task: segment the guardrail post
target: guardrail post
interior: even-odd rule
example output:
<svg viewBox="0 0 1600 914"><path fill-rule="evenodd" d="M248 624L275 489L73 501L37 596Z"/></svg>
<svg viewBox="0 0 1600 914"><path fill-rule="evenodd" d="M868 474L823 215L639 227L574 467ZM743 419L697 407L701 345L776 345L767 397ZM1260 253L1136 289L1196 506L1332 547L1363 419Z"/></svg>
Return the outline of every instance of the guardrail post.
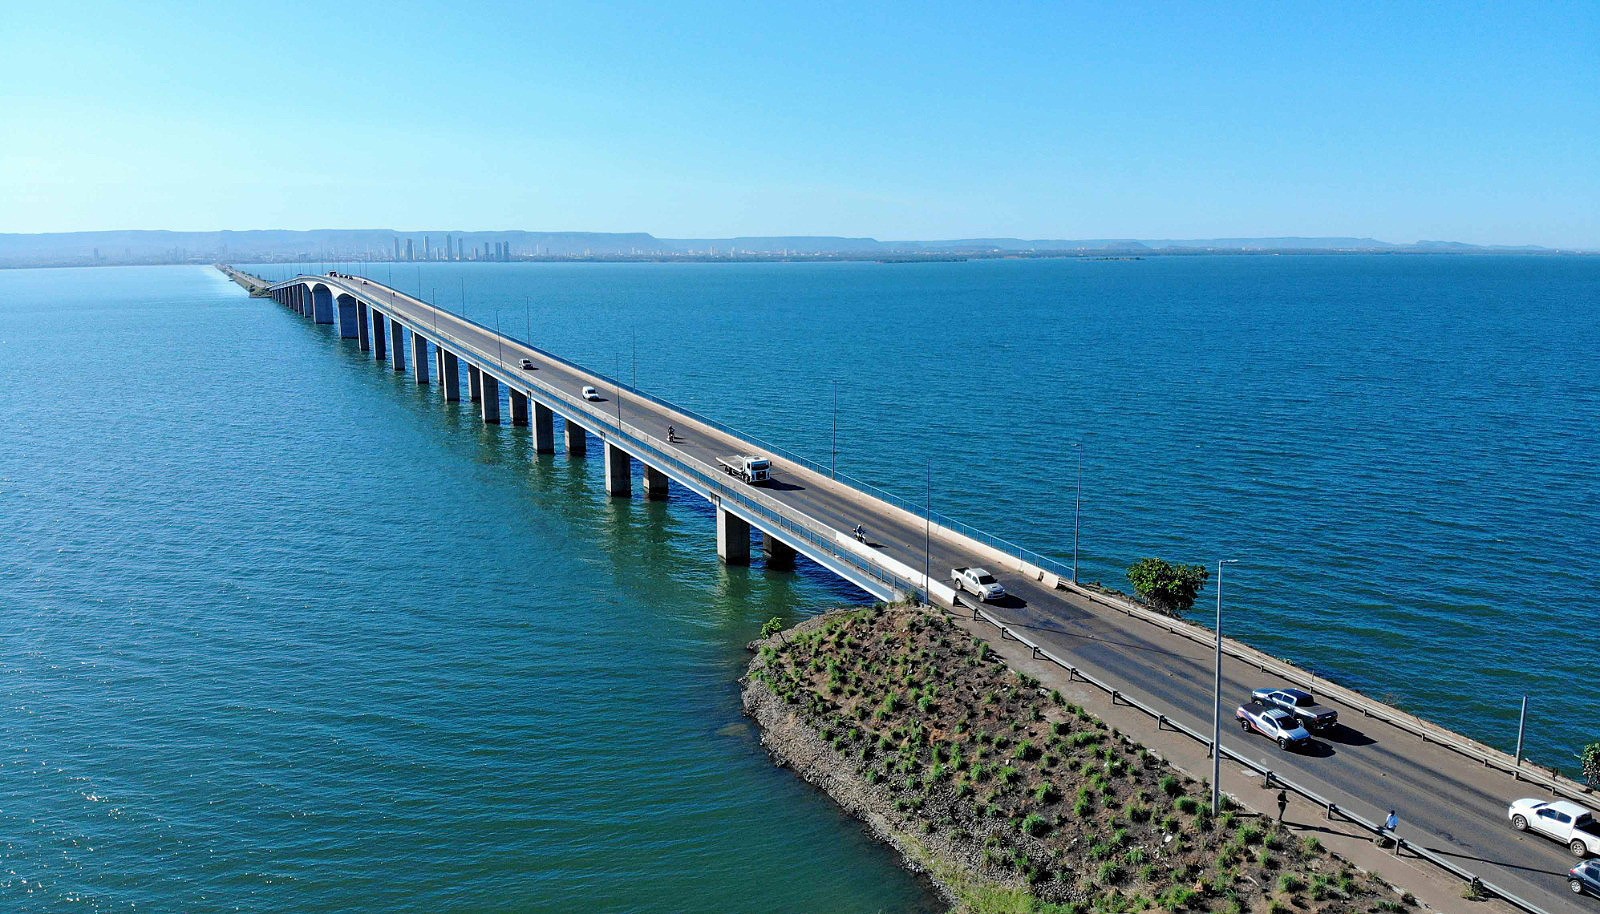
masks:
<svg viewBox="0 0 1600 914"><path fill-rule="evenodd" d="M1326 819L1330 821L1334 820L1335 817L1339 810L1336 803L1328 803L1325 811Z"/></svg>
<svg viewBox="0 0 1600 914"><path fill-rule="evenodd" d="M1040 656L1040 652L1038 646L1034 646L1030 648L1032 653L1031 659L1037 660Z"/></svg>
<svg viewBox="0 0 1600 914"><path fill-rule="evenodd" d="M1267 769L1264 773L1264 788L1269 790L1273 786L1274 778L1273 772Z"/></svg>
<svg viewBox="0 0 1600 914"><path fill-rule="evenodd" d="M1120 695L1119 690L1113 689L1110 692L1110 700L1112 705L1115 706Z"/></svg>

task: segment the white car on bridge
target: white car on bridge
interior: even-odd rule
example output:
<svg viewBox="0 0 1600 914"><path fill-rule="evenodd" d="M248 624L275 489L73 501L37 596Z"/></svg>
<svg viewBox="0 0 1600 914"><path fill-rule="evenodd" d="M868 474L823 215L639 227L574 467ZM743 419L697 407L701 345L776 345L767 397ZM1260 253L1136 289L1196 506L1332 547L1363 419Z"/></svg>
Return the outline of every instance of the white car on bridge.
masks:
<svg viewBox="0 0 1600 914"><path fill-rule="evenodd" d="M1567 801L1546 801L1533 798L1518 799L1509 806L1508 815L1514 828L1519 831L1530 831L1547 836L1567 845L1570 852L1577 857L1600 857L1600 829L1589 810L1575 803Z"/></svg>
<svg viewBox="0 0 1600 914"><path fill-rule="evenodd" d="M597 390L594 386L587 385L582 387L581 393L584 399L591 401L599 401L601 398Z"/></svg>

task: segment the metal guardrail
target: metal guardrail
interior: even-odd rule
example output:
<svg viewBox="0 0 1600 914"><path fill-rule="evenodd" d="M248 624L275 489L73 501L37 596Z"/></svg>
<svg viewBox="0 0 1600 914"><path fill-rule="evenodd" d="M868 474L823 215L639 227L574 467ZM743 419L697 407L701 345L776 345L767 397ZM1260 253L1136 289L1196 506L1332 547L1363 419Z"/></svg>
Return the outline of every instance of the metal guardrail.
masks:
<svg viewBox="0 0 1600 914"><path fill-rule="evenodd" d="M1312 790L1285 778L1261 764L1226 747L1213 744L1209 736L1171 718L1154 707L1127 694L1065 660L1014 629L1006 622L979 606L969 607L957 597L958 607L972 609L972 619L989 623L1000 631L1002 639L1014 640L1031 649L1034 659L1046 660L1067 671L1070 681L1079 679L1107 693L1113 703L1129 706L1155 719L1159 729L1166 728L1182 733L1207 748L1245 766L1263 777L1268 788L1275 785L1291 791L1324 809L1329 819L1339 818L1359 826L1380 838L1393 840L1396 856L1406 850L1461 879L1481 892L1498 897L1528 914L1549 914L1544 909L1477 875L1425 847L1405 840L1372 821L1349 811Z"/></svg>
<svg viewBox="0 0 1600 914"><path fill-rule="evenodd" d="M682 481L691 479L724 501L731 501L749 513L765 519L775 533L783 533L852 568L895 593L923 595L923 586L869 562L855 553L837 548L833 529L816 524L803 514L746 486L729 486L721 470L690 457L669 453L655 437L622 420L595 409L560 390L511 370L501 359L439 327L421 326L423 335L448 342L453 350L477 363L481 371L488 364L497 367L498 380L510 389L536 387L545 399L561 404L565 413L585 418L583 423L602 437L612 436L629 451L655 469L676 472ZM586 374L638 394L636 390L523 341L516 342L575 373ZM385 285L367 280L366 285L407 301L414 309L438 312L434 306ZM362 295L361 288L352 288L344 277L306 277L288 282L318 280L327 283L330 278L352 295ZM451 316L488 334L516 339L463 316ZM657 397L640 396L698 421L703 420ZM738 434L716 424L717 429L737 438ZM383 308L385 303L368 301L368 307Z"/></svg>

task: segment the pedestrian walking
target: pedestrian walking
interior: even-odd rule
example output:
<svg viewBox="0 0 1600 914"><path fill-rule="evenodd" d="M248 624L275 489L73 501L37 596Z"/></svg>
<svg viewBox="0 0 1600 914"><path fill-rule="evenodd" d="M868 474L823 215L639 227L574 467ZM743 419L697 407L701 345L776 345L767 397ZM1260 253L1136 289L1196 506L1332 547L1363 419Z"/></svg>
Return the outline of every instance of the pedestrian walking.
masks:
<svg viewBox="0 0 1600 914"><path fill-rule="evenodd" d="M1288 803L1287 795L1285 790L1280 790L1276 798L1278 812L1277 821L1280 825L1283 821Z"/></svg>
<svg viewBox="0 0 1600 914"><path fill-rule="evenodd" d="M1394 809L1390 809L1385 820L1382 831L1395 846L1398 854L1398 839L1395 833L1399 823L1399 819Z"/></svg>

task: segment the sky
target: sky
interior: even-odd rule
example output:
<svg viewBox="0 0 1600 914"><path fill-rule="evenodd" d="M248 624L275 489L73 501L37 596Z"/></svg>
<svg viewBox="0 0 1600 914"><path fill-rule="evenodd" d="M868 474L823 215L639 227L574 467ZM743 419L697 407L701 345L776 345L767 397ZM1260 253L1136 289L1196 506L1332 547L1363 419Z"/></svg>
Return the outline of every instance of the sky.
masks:
<svg viewBox="0 0 1600 914"><path fill-rule="evenodd" d="M452 230L646 231L662 237L816 234L902 239L1005 237L1070 239L1343 236L1600 248L1600 2L1400 3L694 3L304 2L202 3L9 1L0 17L0 233L125 229L373 228Z"/></svg>

